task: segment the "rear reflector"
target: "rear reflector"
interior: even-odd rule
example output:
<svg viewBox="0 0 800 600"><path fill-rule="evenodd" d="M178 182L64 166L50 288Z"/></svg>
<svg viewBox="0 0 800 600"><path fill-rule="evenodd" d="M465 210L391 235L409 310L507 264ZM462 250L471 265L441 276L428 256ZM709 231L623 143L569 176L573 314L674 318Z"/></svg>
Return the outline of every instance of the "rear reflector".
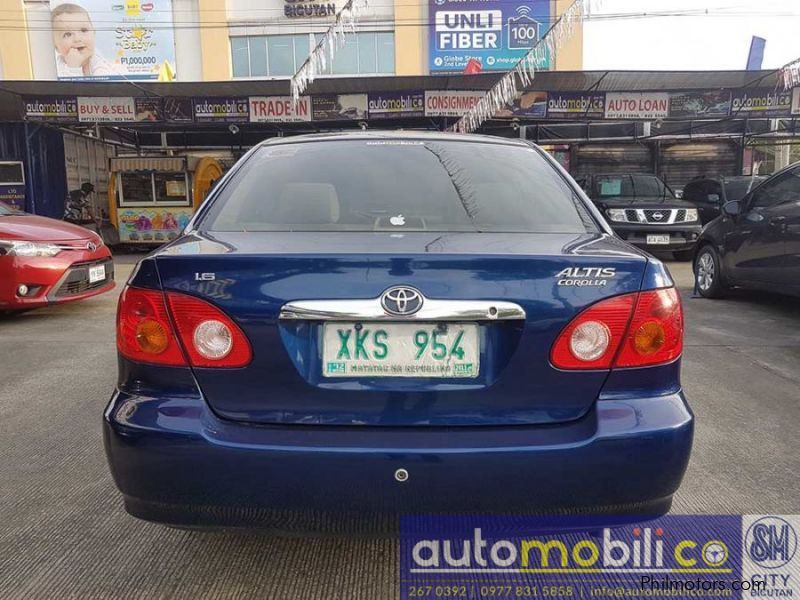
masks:
<svg viewBox="0 0 800 600"><path fill-rule="evenodd" d="M120 354L134 361L171 366L184 366L222 368L233 368L246 366L252 359L251 345L241 330L223 311L203 300L183 294L126 287L121 296L117 316L117 344Z"/></svg>
<svg viewBox="0 0 800 600"><path fill-rule="evenodd" d="M674 287L628 294L603 300L587 308L570 322L562 331L551 350L551 363L557 368L569 370L606 369L614 367L644 367L671 362L681 355L683 339L683 319L680 298Z"/></svg>

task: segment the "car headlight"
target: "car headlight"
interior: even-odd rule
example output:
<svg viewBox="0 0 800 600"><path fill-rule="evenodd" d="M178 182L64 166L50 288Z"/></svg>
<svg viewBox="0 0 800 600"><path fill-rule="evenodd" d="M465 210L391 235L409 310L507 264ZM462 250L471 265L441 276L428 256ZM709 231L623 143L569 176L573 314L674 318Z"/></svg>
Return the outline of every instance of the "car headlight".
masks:
<svg viewBox="0 0 800 600"><path fill-rule="evenodd" d="M626 221L625 210L623 209L617 209L611 208L606 211L608 216L611 221L618 222L622 222Z"/></svg>
<svg viewBox="0 0 800 600"><path fill-rule="evenodd" d="M4 255L26 257L53 257L60 253L62 249L53 244L41 242L35 242L15 240L0 240L0 255Z"/></svg>
<svg viewBox="0 0 800 600"><path fill-rule="evenodd" d="M694 208L690 208L692 209L687 209L685 215L685 221L688 222L693 222L698 220L698 210Z"/></svg>

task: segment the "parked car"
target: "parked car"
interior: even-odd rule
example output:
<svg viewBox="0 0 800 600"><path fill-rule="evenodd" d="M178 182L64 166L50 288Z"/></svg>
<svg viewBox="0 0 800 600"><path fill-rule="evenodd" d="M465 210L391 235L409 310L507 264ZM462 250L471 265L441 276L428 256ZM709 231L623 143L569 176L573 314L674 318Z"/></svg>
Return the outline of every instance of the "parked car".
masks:
<svg viewBox="0 0 800 600"><path fill-rule="evenodd" d="M272 139L255 147L222 179L182 237L141 260L121 295L118 311L119 380L105 415L105 445L113 477L132 516L179 526L256 525L269 528L318 529L353 514L364 529L381 522L395 525L397 513L545 511L613 516L664 514L682 479L692 445L693 419L679 382L683 329L681 301L664 264L618 239L569 175L540 148L518 140L447 134L360 132Z"/></svg>
<svg viewBox="0 0 800 600"><path fill-rule="evenodd" d="M705 225L720 215L721 208L725 203L736 200L740 200L767 178L763 176L721 176L719 177L702 178L693 180L684 187L684 199L695 205L698 209L701 222Z"/></svg>
<svg viewBox="0 0 800 600"><path fill-rule="evenodd" d="M702 234L694 261L696 286L700 294L709 298L721 298L730 287L759 289L800 296L800 163L796 163L770 177L741 199L728 202L722 207L722 215L707 225Z"/></svg>
<svg viewBox="0 0 800 600"><path fill-rule="evenodd" d="M110 291L114 286L114 270L110 252L97 234L82 227L65 222L21 212L0 202L0 312L14 312L83 299Z"/></svg>
<svg viewBox="0 0 800 600"><path fill-rule="evenodd" d="M657 176L642 174L598 174L584 177L580 183L589 196L601 210L610 223L613 229L621 238L634 245L652 251L671 251L677 260L690 260L702 227L699 218L697 207L689 202L676 198L670 189Z"/></svg>

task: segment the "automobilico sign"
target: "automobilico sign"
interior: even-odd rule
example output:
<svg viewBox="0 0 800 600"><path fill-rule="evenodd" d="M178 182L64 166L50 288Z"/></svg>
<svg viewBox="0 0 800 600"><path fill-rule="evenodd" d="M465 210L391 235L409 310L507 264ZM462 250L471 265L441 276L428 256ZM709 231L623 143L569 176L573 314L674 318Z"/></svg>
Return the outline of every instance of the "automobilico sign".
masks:
<svg viewBox="0 0 800 600"><path fill-rule="evenodd" d="M550 15L550 2L546 0L511 1L503 0L430 0L430 14L429 67L431 71L461 72L472 58L479 61L483 70L508 70L537 43L546 30ZM549 56L538 68L549 68Z"/></svg>

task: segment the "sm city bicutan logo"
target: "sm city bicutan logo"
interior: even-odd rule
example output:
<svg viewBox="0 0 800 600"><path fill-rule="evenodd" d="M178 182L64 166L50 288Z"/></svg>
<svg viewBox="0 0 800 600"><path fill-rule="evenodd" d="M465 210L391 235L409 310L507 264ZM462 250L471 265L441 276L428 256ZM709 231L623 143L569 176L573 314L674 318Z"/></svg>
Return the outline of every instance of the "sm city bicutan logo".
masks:
<svg viewBox="0 0 800 600"><path fill-rule="evenodd" d="M639 573L731 573L728 544L718 539L672 539L668 543L664 529L634 527L626 540L615 538L612 530L604 529L601 538L585 537L570 541L544 536L529 539L515 540L506 539L484 540L481 528L475 528L471 539L449 540L430 539L418 541L411 549L410 572L415 573L468 573L487 572L548 573L599 573L606 572Z"/></svg>

